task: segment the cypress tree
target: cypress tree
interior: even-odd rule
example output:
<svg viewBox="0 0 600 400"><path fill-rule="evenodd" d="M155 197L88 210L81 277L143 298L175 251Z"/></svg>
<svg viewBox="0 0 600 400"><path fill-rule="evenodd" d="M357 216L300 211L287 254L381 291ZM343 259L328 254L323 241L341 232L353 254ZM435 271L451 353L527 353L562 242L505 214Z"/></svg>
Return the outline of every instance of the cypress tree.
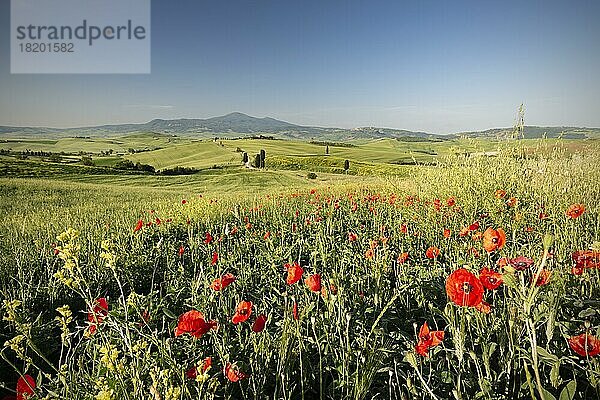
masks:
<svg viewBox="0 0 600 400"><path fill-rule="evenodd" d="M260 168L264 168L265 166L265 161L266 153L264 149L261 149L260 154Z"/></svg>

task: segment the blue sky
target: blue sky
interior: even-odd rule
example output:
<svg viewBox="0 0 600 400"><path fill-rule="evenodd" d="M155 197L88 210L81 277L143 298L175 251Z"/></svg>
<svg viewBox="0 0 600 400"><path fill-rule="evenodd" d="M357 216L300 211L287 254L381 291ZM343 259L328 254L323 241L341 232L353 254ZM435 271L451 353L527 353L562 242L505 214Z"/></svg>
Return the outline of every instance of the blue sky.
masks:
<svg viewBox="0 0 600 400"><path fill-rule="evenodd" d="M147 75L10 75L9 51L10 1L0 0L0 125L54 126L60 127L148 121L154 118L204 118L238 111L261 117L269 116L298 124L341 127L376 126L444 133L512 125L519 103L525 103L527 125L552 125L600 126L600 1L592 1L266 1L152 1L152 73Z"/></svg>

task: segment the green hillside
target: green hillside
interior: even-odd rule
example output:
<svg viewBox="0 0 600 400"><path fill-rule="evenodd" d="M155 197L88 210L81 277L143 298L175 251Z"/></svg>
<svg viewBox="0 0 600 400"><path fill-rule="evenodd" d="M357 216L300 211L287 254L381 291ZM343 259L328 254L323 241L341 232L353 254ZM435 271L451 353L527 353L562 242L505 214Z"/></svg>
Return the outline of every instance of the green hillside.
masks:
<svg viewBox="0 0 600 400"><path fill-rule="evenodd" d="M29 150L35 152L40 151L56 153L77 153L81 152L88 153L96 153L113 150L114 153L118 153L125 154L129 149L142 150L151 150L184 142L189 142L189 140L162 134L144 133L138 133L120 137L108 138L73 137L53 139L35 139L26 135L20 138L6 139L0 140L0 149L16 151L24 151Z"/></svg>
<svg viewBox="0 0 600 400"><path fill-rule="evenodd" d="M160 170L167 168L172 168L177 166L184 167L191 167L200 169L212 167L214 165L232 165L241 163L241 155L231 151L215 142L209 141L196 141L189 143L173 145L159 150L141 153L127 156L128 159L134 162L139 162L143 164L149 164Z"/></svg>
<svg viewBox="0 0 600 400"><path fill-rule="evenodd" d="M242 152L247 152L251 160L262 150L266 151L268 165L270 157L314 157L347 159L353 162L399 164L426 163L434 161L436 157L460 153L486 152L498 148L498 142L486 140L463 139L440 142L407 142L391 139L366 140L346 142L346 146L329 145L329 154L326 154L326 146L304 141L257 139L236 139L238 140L199 141L173 146L158 150L126 156L130 161L153 165L156 169L172 168L176 166L201 168L209 168L213 166L222 166L241 165Z"/></svg>
<svg viewBox="0 0 600 400"><path fill-rule="evenodd" d="M111 169L125 160L151 166L160 171L182 167L198 170L224 169L223 174L238 173L242 166L242 153L247 152L251 162L262 149L266 152L266 169L354 175L404 175L405 171L398 166L430 164L454 155L494 156L499 150L518 146L528 153L546 153L558 150L570 153L578 153L595 146L598 140L592 139L579 140L573 139L536 139L517 141L499 141L491 139L475 138L451 139L442 141L430 140L409 141L398 139L367 139L338 142L270 139L266 138L240 139L214 139L196 140L161 134L136 133L114 138L97 138L75 137L70 138L34 140L26 138L0 141L0 150L6 156L46 162L46 169L50 162L61 162L56 173L67 164L80 163L83 154L91 157L93 165L101 168L92 174L112 175L124 173ZM350 170L344 171L344 160L350 160ZM137 173L130 168L129 175Z"/></svg>

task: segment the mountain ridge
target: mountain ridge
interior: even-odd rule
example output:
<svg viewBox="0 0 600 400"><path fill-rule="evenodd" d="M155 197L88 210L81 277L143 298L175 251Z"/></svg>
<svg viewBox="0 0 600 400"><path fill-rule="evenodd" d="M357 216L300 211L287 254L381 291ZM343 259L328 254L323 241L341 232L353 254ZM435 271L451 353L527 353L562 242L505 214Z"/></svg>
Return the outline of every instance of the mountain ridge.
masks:
<svg viewBox="0 0 600 400"><path fill-rule="evenodd" d="M511 136L512 128L493 128L477 131L458 132L451 134L441 134L380 127L360 127L348 129L332 127L320 127L299 125L269 117L255 117L239 112L233 112L220 116L204 118L153 119L145 123L110 124L71 128L0 126L0 137L11 137L22 135L65 137L77 136L92 137L108 137L139 132L159 133L204 138L217 136L222 137L248 136L264 134L284 139L303 139L338 140L386 138L424 140L445 140L461 137L505 138ZM556 138L560 137L571 139L600 138L600 128L557 126L544 127L536 126L525 126L524 138L537 138L541 137Z"/></svg>

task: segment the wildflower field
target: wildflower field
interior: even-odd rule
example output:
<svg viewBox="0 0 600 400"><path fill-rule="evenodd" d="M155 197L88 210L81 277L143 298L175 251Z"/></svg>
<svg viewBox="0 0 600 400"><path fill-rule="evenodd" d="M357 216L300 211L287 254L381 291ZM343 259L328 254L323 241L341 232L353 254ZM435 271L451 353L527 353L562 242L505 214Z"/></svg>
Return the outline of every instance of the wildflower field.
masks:
<svg viewBox="0 0 600 400"><path fill-rule="evenodd" d="M198 193L192 185L162 189L101 182L54 181L36 178L1 178L0 289L2 320L0 324L0 397L55 399L375 399L599 399L600 391L600 152L596 143L576 152L557 151L549 141L541 152L528 152L516 145L503 148L495 157L448 156L429 166L410 166L405 175L387 179L366 177L271 187L248 195L241 189L227 193L217 187Z"/></svg>

